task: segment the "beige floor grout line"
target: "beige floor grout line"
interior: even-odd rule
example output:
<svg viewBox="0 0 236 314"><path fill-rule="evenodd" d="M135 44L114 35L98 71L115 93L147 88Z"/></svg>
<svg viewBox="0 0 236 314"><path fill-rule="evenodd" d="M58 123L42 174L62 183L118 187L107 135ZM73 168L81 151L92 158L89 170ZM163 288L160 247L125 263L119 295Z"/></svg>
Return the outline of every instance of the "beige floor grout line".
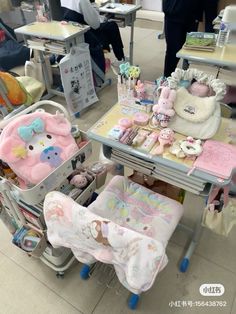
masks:
<svg viewBox="0 0 236 314"><path fill-rule="evenodd" d="M83 314L85 313L83 312L72 304L62 296L59 294L54 290L50 287L44 282L35 276L25 268L14 260L14 259L1 252L2 254L3 255L17 266L22 269L27 273L33 278L51 291L57 296L63 300L69 305L74 308L74 309L78 311L78 313Z"/></svg>
<svg viewBox="0 0 236 314"><path fill-rule="evenodd" d="M235 314L235 312L233 312L233 307L235 302L236 304L236 291L234 297L235 298L233 298L230 311L230 314Z"/></svg>
<svg viewBox="0 0 236 314"><path fill-rule="evenodd" d="M104 291L99 299L94 307L94 308L91 312L91 314L93 314L96 309L99 305L103 298L105 294L108 290L107 286L104 290ZM113 280L112 278L109 283Z"/></svg>
<svg viewBox="0 0 236 314"><path fill-rule="evenodd" d="M232 270L225 267L213 261L202 255L202 254L195 251L193 256L191 258L194 258L194 255L200 257L205 260L209 262L210 263L214 264L214 265L219 267L223 269L228 272L229 272L235 276L235 280L236 278L236 272L232 271ZM181 248L184 248L185 250L185 246L182 246L176 242L172 240L169 241L169 242ZM190 260L190 265L191 263L191 259Z"/></svg>

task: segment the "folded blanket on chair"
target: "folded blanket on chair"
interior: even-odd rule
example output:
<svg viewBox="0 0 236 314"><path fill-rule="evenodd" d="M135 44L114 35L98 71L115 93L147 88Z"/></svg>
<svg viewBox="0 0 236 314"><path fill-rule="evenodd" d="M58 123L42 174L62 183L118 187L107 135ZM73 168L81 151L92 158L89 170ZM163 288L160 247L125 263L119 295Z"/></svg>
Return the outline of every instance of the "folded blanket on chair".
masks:
<svg viewBox="0 0 236 314"><path fill-rule="evenodd" d="M118 278L124 286L134 293L140 293L149 289L152 285L158 272L164 268L167 263L167 257L165 253L165 249L162 243L144 235L126 228L120 226L107 219L92 213L86 208L81 206L65 195L59 192L50 192L46 197L44 203L44 213L48 231L47 232L48 238L51 244L70 248L79 261L90 264L99 261L114 265Z"/></svg>

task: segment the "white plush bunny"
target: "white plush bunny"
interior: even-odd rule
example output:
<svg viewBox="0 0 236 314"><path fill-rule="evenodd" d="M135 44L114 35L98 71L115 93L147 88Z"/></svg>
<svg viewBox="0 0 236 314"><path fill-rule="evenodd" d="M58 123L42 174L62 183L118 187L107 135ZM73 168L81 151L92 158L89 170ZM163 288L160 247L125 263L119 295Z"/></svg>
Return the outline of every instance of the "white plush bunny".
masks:
<svg viewBox="0 0 236 314"><path fill-rule="evenodd" d="M175 112L173 108L174 103L176 96L176 91L171 89L168 87L163 87L157 104L153 106L153 115L152 122L153 126L156 126L167 127L168 123L169 122L171 117L174 116Z"/></svg>

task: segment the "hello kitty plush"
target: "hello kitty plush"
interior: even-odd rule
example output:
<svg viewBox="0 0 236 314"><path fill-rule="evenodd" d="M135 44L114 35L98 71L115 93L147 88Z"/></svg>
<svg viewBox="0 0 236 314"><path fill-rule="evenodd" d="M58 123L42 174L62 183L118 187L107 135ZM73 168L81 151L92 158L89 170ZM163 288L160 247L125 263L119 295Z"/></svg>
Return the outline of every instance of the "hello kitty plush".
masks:
<svg viewBox="0 0 236 314"><path fill-rule="evenodd" d="M173 108L174 103L176 96L176 92L168 87L163 87L157 104L153 106L153 109L152 126L156 127L160 126L163 127L167 127L168 123L169 122L171 117L174 116L175 112Z"/></svg>
<svg viewBox="0 0 236 314"><path fill-rule="evenodd" d="M71 125L61 112L54 115L41 111L37 111L29 114L18 116L7 125L3 130L0 136L0 159L8 163L8 164L17 175L20 178L25 181L26 185L32 184L36 184L48 176L50 172L51 172L65 161L74 155L79 148L71 134Z"/></svg>

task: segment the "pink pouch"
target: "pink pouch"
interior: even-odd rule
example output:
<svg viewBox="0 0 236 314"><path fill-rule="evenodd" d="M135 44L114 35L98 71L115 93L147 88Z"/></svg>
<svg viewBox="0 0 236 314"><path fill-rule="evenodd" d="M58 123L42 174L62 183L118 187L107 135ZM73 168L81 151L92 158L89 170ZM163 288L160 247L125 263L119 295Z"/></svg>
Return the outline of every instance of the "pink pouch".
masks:
<svg viewBox="0 0 236 314"><path fill-rule="evenodd" d="M39 111L17 117L4 128L0 136L0 159L8 163L8 164L17 175L20 178L28 184L37 184L50 174L53 170L62 164L66 160L73 156L73 154L79 149L74 139L71 134L71 123L65 118L63 114L57 113L53 115L45 112Z"/></svg>
<svg viewBox="0 0 236 314"><path fill-rule="evenodd" d="M236 147L232 145L225 143L217 141L211 140L207 140L203 146L203 151L199 157L196 160L194 164L194 169L196 168L202 170L211 174L220 177L218 178L228 179L231 177L233 170L236 166Z"/></svg>

